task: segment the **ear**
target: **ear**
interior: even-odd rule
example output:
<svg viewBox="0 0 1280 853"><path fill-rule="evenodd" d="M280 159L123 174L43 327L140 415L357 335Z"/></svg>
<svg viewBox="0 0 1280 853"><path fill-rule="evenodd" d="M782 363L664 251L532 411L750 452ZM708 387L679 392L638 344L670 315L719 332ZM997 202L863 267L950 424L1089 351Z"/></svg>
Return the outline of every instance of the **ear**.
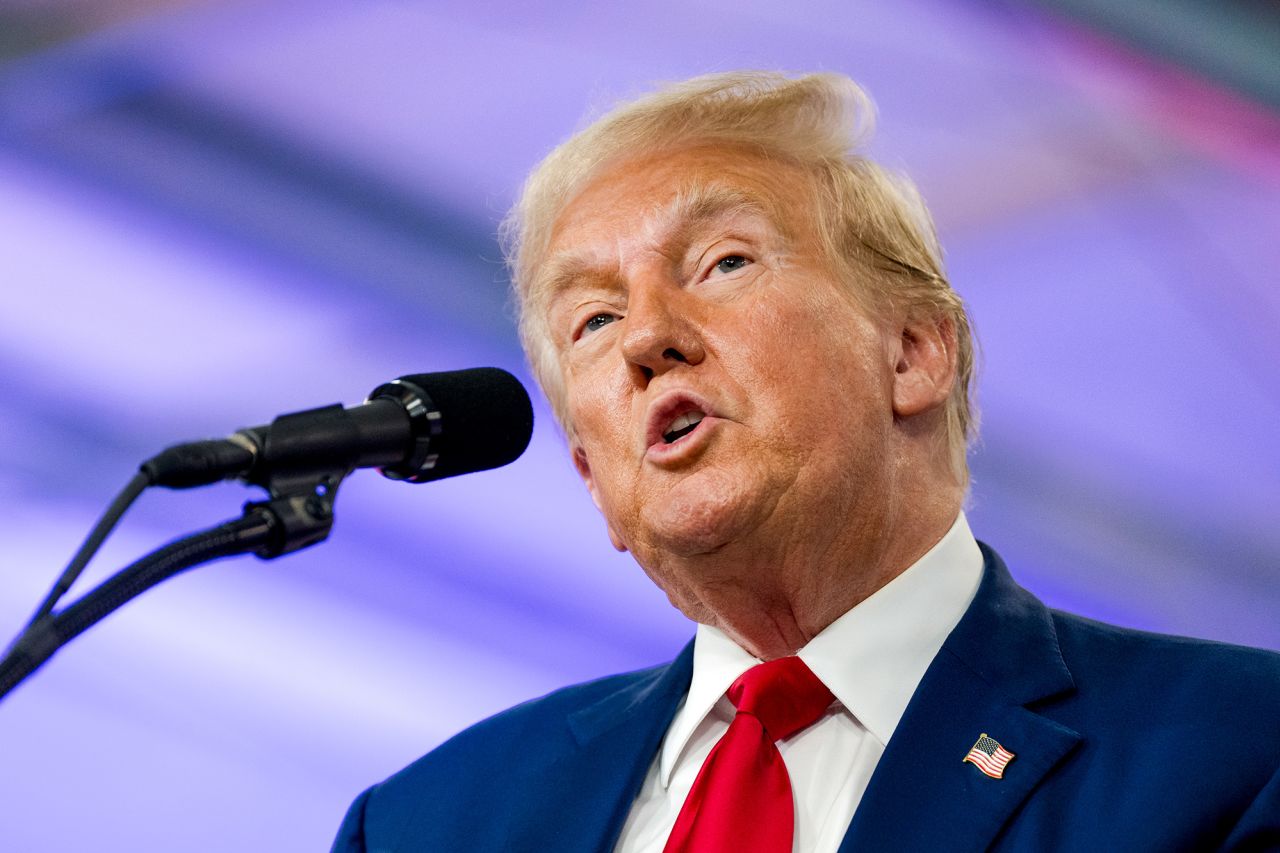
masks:
<svg viewBox="0 0 1280 853"><path fill-rule="evenodd" d="M591 471L585 451L576 442L571 445L570 451L574 466L586 486L594 504L605 518L608 535L611 543L616 550L623 552L628 550L627 546L613 527L604 511L600 495Z"/></svg>
<svg viewBox="0 0 1280 853"><path fill-rule="evenodd" d="M935 317L910 318L902 325L895 352L893 396L893 408L896 418L907 418L928 412L941 406L950 395L956 374L957 343L954 324L950 319Z"/></svg>

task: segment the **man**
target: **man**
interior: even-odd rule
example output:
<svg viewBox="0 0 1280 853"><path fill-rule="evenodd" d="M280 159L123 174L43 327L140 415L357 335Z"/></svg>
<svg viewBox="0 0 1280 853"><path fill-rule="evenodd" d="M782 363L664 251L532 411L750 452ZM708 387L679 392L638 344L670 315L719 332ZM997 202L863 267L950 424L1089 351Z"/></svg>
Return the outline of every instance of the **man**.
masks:
<svg viewBox="0 0 1280 853"><path fill-rule="evenodd" d="M1050 611L1012 582L998 556L975 543L963 515L973 350L965 309L946 281L928 215L911 188L852 151L869 128L870 104L851 81L831 75L734 74L695 79L617 109L555 151L535 170L511 219L512 266L526 351L567 435L573 460L619 549L625 549L698 627L695 642L670 665L569 688L479 723L356 800L339 835L336 850L764 851L1280 849L1280 655L1137 633Z"/></svg>

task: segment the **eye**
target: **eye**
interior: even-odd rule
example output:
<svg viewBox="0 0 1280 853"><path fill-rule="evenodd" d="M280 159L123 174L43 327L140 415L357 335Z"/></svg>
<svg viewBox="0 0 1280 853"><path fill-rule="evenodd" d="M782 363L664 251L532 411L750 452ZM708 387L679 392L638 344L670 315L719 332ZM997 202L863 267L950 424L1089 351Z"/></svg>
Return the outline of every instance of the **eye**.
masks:
<svg viewBox="0 0 1280 853"><path fill-rule="evenodd" d="M718 272L723 273L729 273L739 270L752 263L748 259L740 255L728 255L716 262L714 269Z"/></svg>
<svg viewBox="0 0 1280 853"><path fill-rule="evenodd" d="M607 313L599 313L589 318L582 327L582 334L588 334L597 331L617 319L615 315Z"/></svg>

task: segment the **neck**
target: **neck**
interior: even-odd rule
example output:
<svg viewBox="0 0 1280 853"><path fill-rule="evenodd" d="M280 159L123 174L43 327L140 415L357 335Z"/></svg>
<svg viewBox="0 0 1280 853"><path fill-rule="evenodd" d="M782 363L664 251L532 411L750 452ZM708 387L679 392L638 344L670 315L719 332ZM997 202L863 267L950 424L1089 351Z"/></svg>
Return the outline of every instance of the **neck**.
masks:
<svg viewBox="0 0 1280 853"><path fill-rule="evenodd" d="M745 543L694 559L702 562L678 573L688 581L678 589L667 589L673 603L694 620L718 627L752 655L765 661L794 654L830 624L909 568L946 534L960 511L960 496L948 489L932 495L917 495L872 517L858 516L843 525L832 525L831 536L774 540L790 542L786 548L760 547L758 543Z"/></svg>

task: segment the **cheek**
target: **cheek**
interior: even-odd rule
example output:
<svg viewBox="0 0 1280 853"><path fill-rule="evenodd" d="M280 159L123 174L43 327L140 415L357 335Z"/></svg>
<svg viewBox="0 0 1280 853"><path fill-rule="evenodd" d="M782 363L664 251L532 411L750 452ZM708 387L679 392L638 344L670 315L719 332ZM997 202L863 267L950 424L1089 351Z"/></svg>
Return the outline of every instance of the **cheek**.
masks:
<svg viewBox="0 0 1280 853"><path fill-rule="evenodd" d="M807 296L775 291L767 298L755 302L727 332L726 338L736 336L739 341L726 340L726 349L737 352L761 381L783 386L804 384L812 387L825 381L834 370L839 370L855 355L857 335L847 311L811 300Z"/></svg>
<svg viewBox="0 0 1280 853"><path fill-rule="evenodd" d="M773 395L757 395L760 405L775 405L774 416L782 428L814 436L851 430L862 431L891 417L891 376L877 326L840 298L782 297L763 301L742 317L741 331L759 344L750 351L740 352L760 388L776 389Z"/></svg>
<svg viewBox="0 0 1280 853"><path fill-rule="evenodd" d="M592 365L580 366L566 369L566 387L567 411L577 438L588 456L588 461L596 463L597 468L611 472L619 470L620 452L629 446L633 431L626 371L608 371Z"/></svg>

